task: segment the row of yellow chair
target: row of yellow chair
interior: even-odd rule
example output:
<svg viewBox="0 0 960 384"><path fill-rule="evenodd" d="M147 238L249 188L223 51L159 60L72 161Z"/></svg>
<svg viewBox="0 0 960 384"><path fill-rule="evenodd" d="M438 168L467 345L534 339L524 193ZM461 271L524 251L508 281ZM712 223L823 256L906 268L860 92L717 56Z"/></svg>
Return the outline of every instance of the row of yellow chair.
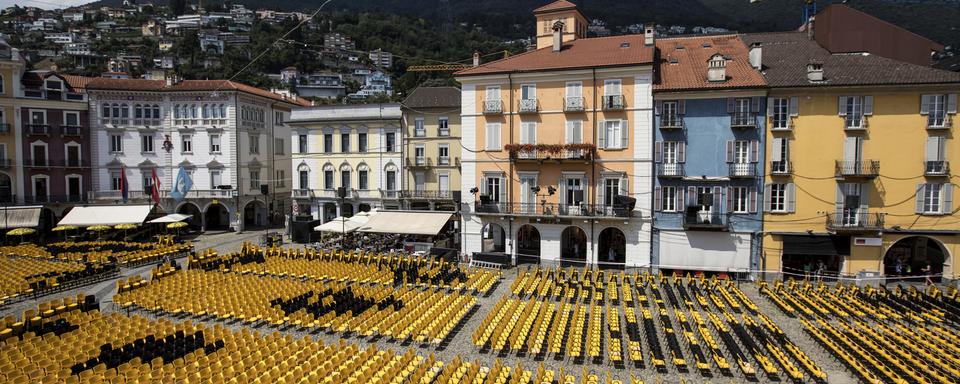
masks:
<svg viewBox="0 0 960 384"><path fill-rule="evenodd" d="M51 287L57 285L56 275L72 272L81 272L86 268L82 263L66 262L15 257L0 256L0 306L20 295L32 293L35 289L30 284L44 280L46 286Z"/></svg>

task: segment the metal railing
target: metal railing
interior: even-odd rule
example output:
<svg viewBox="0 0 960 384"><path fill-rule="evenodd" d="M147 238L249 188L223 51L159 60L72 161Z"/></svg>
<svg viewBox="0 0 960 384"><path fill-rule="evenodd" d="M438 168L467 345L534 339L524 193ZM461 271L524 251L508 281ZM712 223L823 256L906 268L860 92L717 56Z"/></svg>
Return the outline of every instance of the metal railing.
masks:
<svg viewBox="0 0 960 384"><path fill-rule="evenodd" d="M685 128L685 123L683 115L662 115L660 121L659 128L665 130L681 130Z"/></svg>
<svg viewBox="0 0 960 384"><path fill-rule="evenodd" d="M51 126L47 124L26 124L25 126L27 134L34 135L45 135L49 134L50 128Z"/></svg>
<svg viewBox="0 0 960 384"><path fill-rule="evenodd" d="M23 158L23 165L26 167L51 167L52 165L50 159L44 158Z"/></svg>
<svg viewBox="0 0 960 384"><path fill-rule="evenodd" d="M433 165L432 159L427 157L416 157L412 158L406 158L406 167L429 167Z"/></svg>
<svg viewBox="0 0 960 384"><path fill-rule="evenodd" d="M449 156L446 156L442 157L438 157L437 160L437 165L442 166L449 166L451 162L450 163L450 158Z"/></svg>
<svg viewBox="0 0 960 384"><path fill-rule="evenodd" d="M757 163L728 163L729 173L730 178L751 178L757 176Z"/></svg>
<svg viewBox="0 0 960 384"><path fill-rule="evenodd" d="M76 195L30 195L24 196L24 204L30 205L34 204L51 203L79 203L86 202L85 196L80 194Z"/></svg>
<svg viewBox="0 0 960 384"><path fill-rule="evenodd" d="M161 125L161 120L159 119L135 119L137 118L133 119L133 125L138 126L153 127L157 127Z"/></svg>
<svg viewBox="0 0 960 384"><path fill-rule="evenodd" d="M502 100L485 100L483 103L483 114L499 114L503 113L503 105Z"/></svg>
<svg viewBox="0 0 960 384"><path fill-rule="evenodd" d="M534 113L538 112L539 108L537 99L520 99L518 109L519 113Z"/></svg>
<svg viewBox="0 0 960 384"><path fill-rule="evenodd" d="M0 123L0 134L8 133L10 130L11 125L8 123Z"/></svg>
<svg viewBox="0 0 960 384"><path fill-rule="evenodd" d="M433 200L452 200L453 196L452 191L428 190L405 190L401 192L401 197L408 199Z"/></svg>
<svg viewBox="0 0 960 384"><path fill-rule="evenodd" d="M731 115L731 127L744 129L755 128L757 127L757 122L756 120L757 114L751 112L747 113L741 112L736 112Z"/></svg>
<svg viewBox="0 0 960 384"><path fill-rule="evenodd" d="M578 161L589 160L590 158L591 151L581 149L569 150L564 150L559 153L555 153L548 151L541 151L534 149L528 150L519 150L511 153L511 158L514 160L524 161L522 160L546 161L550 160L561 161Z"/></svg>
<svg viewBox="0 0 960 384"><path fill-rule="evenodd" d="M449 127L445 128L441 128L438 128L438 136L441 137L446 137L450 136L450 131Z"/></svg>
<svg viewBox="0 0 960 384"><path fill-rule="evenodd" d="M585 109L584 97L565 97L564 102L564 112L583 112Z"/></svg>
<svg viewBox="0 0 960 384"><path fill-rule="evenodd" d="M729 226L729 218L727 214L717 209L707 211L691 209L688 209L683 216L683 225L685 229L718 230L726 230Z"/></svg>
<svg viewBox="0 0 960 384"><path fill-rule="evenodd" d="M684 163L658 163L657 166L657 176L665 178L684 177L685 173Z"/></svg>
<svg viewBox="0 0 960 384"><path fill-rule="evenodd" d="M125 126L128 126L130 122L130 118L105 118L101 119L101 125ZM178 125L182 125L187 124L184 120L178 120L174 122L178 124ZM196 120L191 120L194 121Z"/></svg>
<svg viewBox="0 0 960 384"><path fill-rule="evenodd" d="M839 213L828 213L826 219L826 228L830 231L836 232L843 231L881 231L884 227L884 213L868 212L858 209L849 209Z"/></svg>
<svg viewBox="0 0 960 384"><path fill-rule="evenodd" d="M625 97L622 95L605 95L602 97L603 109L605 110L612 111L621 110L625 109Z"/></svg>
<svg viewBox="0 0 960 384"><path fill-rule="evenodd" d="M234 190L230 189L223 189L203 190L198 189L189 191L183 196L186 198L215 198L219 199L232 198ZM170 195L170 191L161 191L161 197L173 197ZM146 195L149 197L149 190Z"/></svg>
<svg viewBox="0 0 960 384"><path fill-rule="evenodd" d="M948 129L952 128L953 119L953 115L944 113L944 115L940 116L935 116L931 114L928 118L927 129Z"/></svg>
<svg viewBox="0 0 960 384"><path fill-rule="evenodd" d="M109 200L118 201L122 200L122 193L118 190L112 190L110 191L89 191L87 195L89 200ZM151 198L151 191L128 191L128 199L133 200L145 200Z"/></svg>
<svg viewBox="0 0 960 384"><path fill-rule="evenodd" d="M792 166L792 162L783 160L785 161L775 161L771 162L770 174L774 176L787 176L792 174L793 170Z"/></svg>
<svg viewBox="0 0 960 384"><path fill-rule="evenodd" d="M575 204L539 203L521 203L497 202L483 203L477 200L474 204L474 211L479 214L496 214L518 216L563 217L594 218L629 218L633 216L632 211L628 206L619 204L587 204L583 203Z"/></svg>
<svg viewBox="0 0 960 384"><path fill-rule="evenodd" d="M856 177L873 178L879 176L880 165L879 161L875 160L847 161L843 161L837 160L835 168L835 177Z"/></svg>
<svg viewBox="0 0 960 384"><path fill-rule="evenodd" d="M939 160L937 161L924 161L924 172L925 176L949 176L950 174L949 161Z"/></svg>
<svg viewBox="0 0 960 384"><path fill-rule="evenodd" d="M13 166L13 162L12 159L6 158L0 158L0 168L9 168Z"/></svg>
<svg viewBox="0 0 960 384"><path fill-rule="evenodd" d="M60 125L60 131L63 136L82 136L82 126L66 125Z"/></svg>

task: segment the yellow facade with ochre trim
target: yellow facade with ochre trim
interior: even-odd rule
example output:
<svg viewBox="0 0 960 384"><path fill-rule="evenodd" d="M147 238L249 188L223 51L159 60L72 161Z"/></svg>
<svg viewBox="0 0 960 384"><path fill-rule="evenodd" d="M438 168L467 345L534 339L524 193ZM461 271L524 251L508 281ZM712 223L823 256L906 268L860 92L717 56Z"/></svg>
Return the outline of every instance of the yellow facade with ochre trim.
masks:
<svg viewBox="0 0 960 384"><path fill-rule="evenodd" d="M2 87L0 91L0 124L4 124L0 129L0 146L3 150L0 154L0 174L7 176L10 184L6 185L6 180L0 181L0 201L10 203L15 201L14 197L18 194L18 187L23 187L18 174L17 155L20 151L18 140L19 133L17 129L22 125L18 123L21 106L18 102L16 93L19 89L19 81L24 69L24 62L18 57L11 59L0 59L0 83Z"/></svg>
<svg viewBox="0 0 960 384"><path fill-rule="evenodd" d="M768 129L766 136L767 170L771 169L774 138L780 137L789 139L787 159L792 163L790 176L773 176L767 171L765 183L795 183L795 211L788 213L765 212L762 269L782 273L783 234L828 234L827 215L835 213L838 182L846 182L836 177L836 161L844 160L846 136L863 137L862 160L879 160L879 177L860 179L866 194L870 213L882 213L884 218L882 230L849 233L851 241L849 256L844 254L839 273L849 275L865 272L882 275L884 271L884 256L897 241L913 236L921 236L933 239L946 251L943 274L947 278L955 278L953 255L960 251L958 235L949 232L960 231L960 221L955 213L958 204L955 200L938 215L916 214L916 200L918 185L924 183L954 183L956 176L925 176L926 142L931 135L943 135L946 139L944 161L959 166L960 152L952 128L930 129L927 125L927 116L921 114L921 96L927 94L955 94L959 90L956 86L917 86L798 89L775 89L770 92L771 98L797 98L798 114L791 118L791 129L780 131ZM840 96L873 96L873 114L866 117L867 128L857 131L845 129L844 119L839 112ZM856 237L881 238L881 245L857 245L852 242Z"/></svg>

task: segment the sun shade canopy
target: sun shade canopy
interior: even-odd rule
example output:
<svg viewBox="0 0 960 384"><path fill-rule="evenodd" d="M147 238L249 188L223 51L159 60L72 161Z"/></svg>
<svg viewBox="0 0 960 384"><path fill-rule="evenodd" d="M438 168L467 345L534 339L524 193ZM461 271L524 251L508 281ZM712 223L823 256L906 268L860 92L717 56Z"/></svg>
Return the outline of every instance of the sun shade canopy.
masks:
<svg viewBox="0 0 960 384"><path fill-rule="evenodd" d="M182 221L186 220L191 218L193 216L189 215L176 213L174 214L169 214L165 216L155 219L149 221L148 223L170 223Z"/></svg>
<svg viewBox="0 0 960 384"><path fill-rule="evenodd" d="M399 212L382 211L370 216L369 221L359 229L360 232L379 233L391 233L411 235L426 235L433 236L437 235L451 218L452 213L436 212Z"/></svg>
<svg viewBox="0 0 960 384"><path fill-rule="evenodd" d="M315 231L324 232L347 233L351 233L357 230L361 224L343 217L337 217L327 222L314 228Z"/></svg>
<svg viewBox="0 0 960 384"><path fill-rule="evenodd" d="M41 207L9 207L0 209L0 229L21 228L37 227L39 222Z"/></svg>
<svg viewBox="0 0 960 384"><path fill-rule="evenodd" d="M98 225L137 224L142 224L152 209L152 205L123 205L119 206L96 206L74 207L57 225L93 226Z"/></svg>

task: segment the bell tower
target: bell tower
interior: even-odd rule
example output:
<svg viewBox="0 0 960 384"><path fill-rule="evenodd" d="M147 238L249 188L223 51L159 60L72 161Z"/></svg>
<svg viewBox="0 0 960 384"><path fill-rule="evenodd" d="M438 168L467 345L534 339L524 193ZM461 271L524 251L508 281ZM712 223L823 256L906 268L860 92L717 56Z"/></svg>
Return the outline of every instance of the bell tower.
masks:
<svg viewBox="0 0 960 384"><path fill-rule="evenodd" d="M536 27L537 49L553 47L555 35L554 27L559 25L563 28L559 32L560 42L566 42L581 38L585 38L589 23L585 16L579 11L574 3L566 0L558 0L534 10L533 12L536 18Z"/></svg>

